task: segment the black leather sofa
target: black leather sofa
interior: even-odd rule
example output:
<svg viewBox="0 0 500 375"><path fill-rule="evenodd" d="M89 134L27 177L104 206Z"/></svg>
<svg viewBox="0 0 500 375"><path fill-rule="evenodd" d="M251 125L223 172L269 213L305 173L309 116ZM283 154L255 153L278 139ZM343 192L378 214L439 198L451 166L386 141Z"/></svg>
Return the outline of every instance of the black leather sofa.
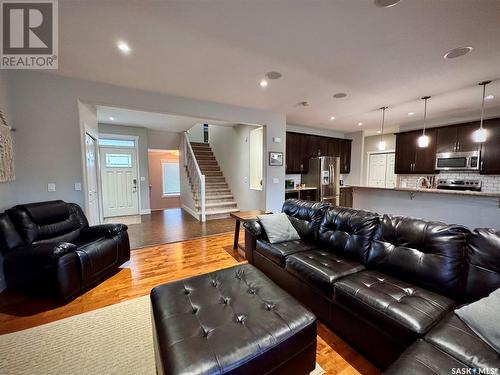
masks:
<svg viewBox="0 0 500 375"><path fill-rule="evenodd" d="M300 236L300 240L274 244L269 243L264 230L257 221L245 223L246 237L245 250L248 260L311 309L320 319L381 369L385 369L416 341L419 347L427 344L435 326L445 324L458 305L472 302L485 296L500 286L500 232L486 229L470 230L464 227L406 217L383 215L348 208L328 206L328 204L291 199L284 202L282 211L287 214ZM453 342L445 337L442 341L453 347L460 345L460 340ZM483 351L481 345L474 350ZM473 350L468 355L476 355Z"/></svg>
<svg viewBox="0 0 500 375"><path fill-rule="evenodd" d="M0 249L4 259L3 266L7 287L38 295L47 295L62 299L68 299L83 289L97 282L112 272L119 266L130 259L130 246L126 225L110 224L90 226L79 205L58 200L46 202L18 205L0 214Z"/></svg>

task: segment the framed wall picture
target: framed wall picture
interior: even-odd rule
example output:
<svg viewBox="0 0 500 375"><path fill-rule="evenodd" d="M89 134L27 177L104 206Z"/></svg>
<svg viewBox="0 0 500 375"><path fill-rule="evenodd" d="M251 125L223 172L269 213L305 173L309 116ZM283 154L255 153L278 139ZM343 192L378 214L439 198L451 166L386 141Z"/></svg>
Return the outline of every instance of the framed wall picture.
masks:
<svg viewBox="0 0 500 375"><path fill-rule="evenodd" d="M283 153L281 152L269 152L269 165L272 166L283 166Z"/></svg>

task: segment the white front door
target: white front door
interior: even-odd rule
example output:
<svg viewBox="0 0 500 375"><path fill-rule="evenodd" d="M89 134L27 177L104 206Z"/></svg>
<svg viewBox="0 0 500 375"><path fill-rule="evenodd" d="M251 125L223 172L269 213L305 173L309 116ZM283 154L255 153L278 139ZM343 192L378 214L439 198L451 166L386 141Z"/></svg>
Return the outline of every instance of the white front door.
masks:
<svg viewBox="0 0 500 375"><path fill-rule="evenodd" d="M99 224L100 220L99 215L98 183L97 166L97 155L96 140L86 132L85 134L85 152L87 176L87 194L88 208L87 217L90 225L94 225Z"/></svg>
<svg viewBox="0 0 500 375"><path fill-rule="evenodd" d="M139 185L137 173L137 158L135 149L129 149L101 147L100 151L101 169L101 175L103 191L103 217L109 217L131 215L135 215L139 214Z"/></svg>

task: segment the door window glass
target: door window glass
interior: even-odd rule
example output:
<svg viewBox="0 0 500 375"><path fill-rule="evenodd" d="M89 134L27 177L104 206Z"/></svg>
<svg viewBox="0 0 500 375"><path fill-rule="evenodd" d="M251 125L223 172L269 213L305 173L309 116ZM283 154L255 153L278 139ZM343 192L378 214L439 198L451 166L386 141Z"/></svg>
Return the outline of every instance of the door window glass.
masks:
<svg viewBox="0 0 500 375"><path fill-rule="evenodd" d="M131 168L132 166L132 155L128 154L119 154L107 153L105 159L106 167L109 168Z"/></svg>

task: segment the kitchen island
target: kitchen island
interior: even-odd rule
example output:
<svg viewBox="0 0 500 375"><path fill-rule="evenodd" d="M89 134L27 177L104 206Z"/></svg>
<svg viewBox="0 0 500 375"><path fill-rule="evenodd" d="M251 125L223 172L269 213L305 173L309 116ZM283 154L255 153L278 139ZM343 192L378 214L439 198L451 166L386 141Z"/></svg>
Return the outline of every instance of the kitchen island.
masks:
<svg viewBox="0 0 500 375"><path fill-rule="evenodd" d="M417 217L421 219L442 221L446 223L466 225L471 228L486 227L500 229L500 194L496 193L465 191L458 191L431 189L391 188L360 186L351 186L353 193L353 207L357 209L363 209L383 214L384 213Z"/></svg>

